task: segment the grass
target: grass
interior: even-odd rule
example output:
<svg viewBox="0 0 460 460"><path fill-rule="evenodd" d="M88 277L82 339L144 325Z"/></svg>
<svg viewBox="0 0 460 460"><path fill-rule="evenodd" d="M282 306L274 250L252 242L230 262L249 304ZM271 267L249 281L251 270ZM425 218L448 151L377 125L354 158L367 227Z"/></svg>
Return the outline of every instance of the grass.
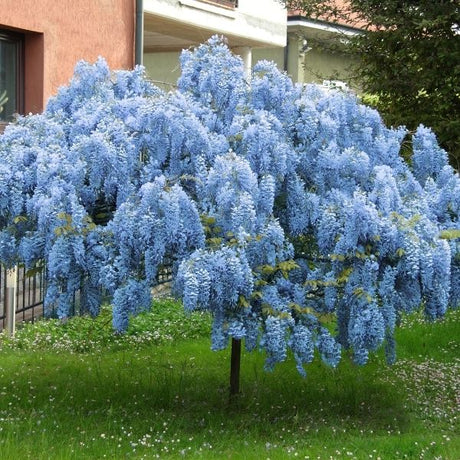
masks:
<svg viewBox="0 0 460 460"><path fill-rule="evenodd" d="M460 459L459 425L460 377L459 341L460 333L460 311L450 312L443 321L432 324L423 323L417 314L405 319L397 336L399 361L392 367L385 366L381 353L374 356L366 367L357 367L346 359L334 370L317 361L308 367L306 380L298 375L291 360L277 367L273 373L263 372L263 355L243 353L241 375L242 394L230 402L228 398L229 351L214 353L209 350L209 317L204 314L186 316L179 305L171 301L164 301L134 320L127 336L114 336L110 330L110 314L106 311L97 320L76 317L63 326L56 321L44 321L19 329L16 339L0 338L0 459L123 459L127 458L278 459L292 458L329 459L398 459L403 458Z"/></svg>

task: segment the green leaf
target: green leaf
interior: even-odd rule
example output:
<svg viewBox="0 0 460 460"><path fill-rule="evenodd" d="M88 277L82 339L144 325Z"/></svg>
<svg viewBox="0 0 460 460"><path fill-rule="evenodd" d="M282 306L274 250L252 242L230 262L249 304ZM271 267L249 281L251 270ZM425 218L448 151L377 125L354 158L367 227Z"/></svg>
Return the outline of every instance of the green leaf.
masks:
<svg viewBox="0 0 460 460"><path fill-rule="evenodd" d="M211 246L219 246L222 242L222 238L216 237L211 238L207 239L208 244Z"/></svg>
<svg viewBox="0 0 460 460"><path fill-rule="evenodd" d="M276 271L276 267L269 265L263 265L258 267L258 271L264 275L269 276L267 275L271 275Z"/></svg>
<svg viewBox="0 0 460 460"><path fill-rule="evenodd" d="M439 234L439 238L447 240L451 240L458 239L460 238L460 229L446 229L448 230L444 230Z"/></svg>
<svg viewBox="0 0 460 460"><path fill-rule="evenodd" d="M337 278L337 282L341 283L345 283L349 278L352 272L353 272L353 268L351 267L350 267L343 270L342 271Z"/></svg>
<svg viewBox="0 0 460 460"><path fill-rule="evenodd" d="M28 221L28 217L23 215L18 215L20 216L16 216L13 220L13 223L16 224L20 223L21 222L26 222Z"/></svg>
<svg viewBox="0 0 460 460"><path fill-rule="evenodd" d="M239 295L238 302L238 306L239 306L243 308L247 308L251 305L250 304L247 299L243 295Z"/></svg>

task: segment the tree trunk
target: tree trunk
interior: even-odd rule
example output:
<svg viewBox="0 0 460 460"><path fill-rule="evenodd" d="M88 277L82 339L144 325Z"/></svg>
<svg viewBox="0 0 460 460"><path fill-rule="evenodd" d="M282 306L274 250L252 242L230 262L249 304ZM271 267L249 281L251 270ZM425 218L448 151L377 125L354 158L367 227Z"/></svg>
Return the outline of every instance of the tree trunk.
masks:
<svg viewBox="0 0 460 460"><path fill-rule="evenodd" d="M231 359L230 385L230 395L231 397L238 394L239 392L240 368L241 354L241 340L236 339L232 338Z"/></svg>

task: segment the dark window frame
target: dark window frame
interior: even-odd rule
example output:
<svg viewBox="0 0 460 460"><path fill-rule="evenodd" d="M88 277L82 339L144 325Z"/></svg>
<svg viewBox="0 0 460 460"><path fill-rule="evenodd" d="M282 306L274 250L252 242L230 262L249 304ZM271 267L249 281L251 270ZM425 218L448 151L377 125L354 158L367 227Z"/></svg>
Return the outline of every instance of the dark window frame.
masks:
<svg viewBox="0 0 460 460"><path fill-rule="evenodd" d="M238 0L198 0L215 6L231 9L234 9L238 7Z"/></svg>
<svg viewBox="0 0 460 460"><path fill-rule="evenodd" d="M15 113L24 114L24 91L25 70L24 66L25 46L25 36L23 34L5 29L0 29L0 41L4 41L10 43L16 44L16 100Z"/></svg>

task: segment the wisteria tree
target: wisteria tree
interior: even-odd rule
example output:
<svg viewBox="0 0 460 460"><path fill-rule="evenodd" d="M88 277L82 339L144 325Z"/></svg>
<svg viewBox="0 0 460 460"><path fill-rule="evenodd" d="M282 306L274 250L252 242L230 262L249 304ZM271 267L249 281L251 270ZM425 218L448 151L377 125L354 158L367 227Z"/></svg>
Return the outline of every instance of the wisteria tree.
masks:
<svg viewBox="0 0 460 460"><path fill-rule="evenodd" d="M186 311L207 310L213 314L212 349L221 350L233 342L235 363L232 392L238 391L238 351L242 340L247 350L264 350L267 371L292 354L299 372L305 375L305 365L312 361L316 352L329 365L336 366L347 349L356 363L365 364L370 353L384 345L388 362L395 360L394 332L400 315L422 307L430 320L441 317L449 306L460 306L460 179L429 129L420 125L412 140L413 154L409 165L398 155L407 130L386 128L377 112L359 103L356 96L315 86L295 86L288 77L267 61L257 63L248 82L241 59L232 55L222 39L214 36L206 43L181 55L182 74L176 91L166 93L151 85L142 70L111 72L102 58L94 64L78 63L71 83L50 100L44 113L20 118L0 136L0 261L8 267L21 262L30 268L44 262L47 285L45 306L63 319L70 314L72 296L79 290L83 309L94 315L99 312L102 289L112 296L114 329L125 331L132 315L150 307L152 290L164 265L172 266L175 293L182 299Z"/></svg>

